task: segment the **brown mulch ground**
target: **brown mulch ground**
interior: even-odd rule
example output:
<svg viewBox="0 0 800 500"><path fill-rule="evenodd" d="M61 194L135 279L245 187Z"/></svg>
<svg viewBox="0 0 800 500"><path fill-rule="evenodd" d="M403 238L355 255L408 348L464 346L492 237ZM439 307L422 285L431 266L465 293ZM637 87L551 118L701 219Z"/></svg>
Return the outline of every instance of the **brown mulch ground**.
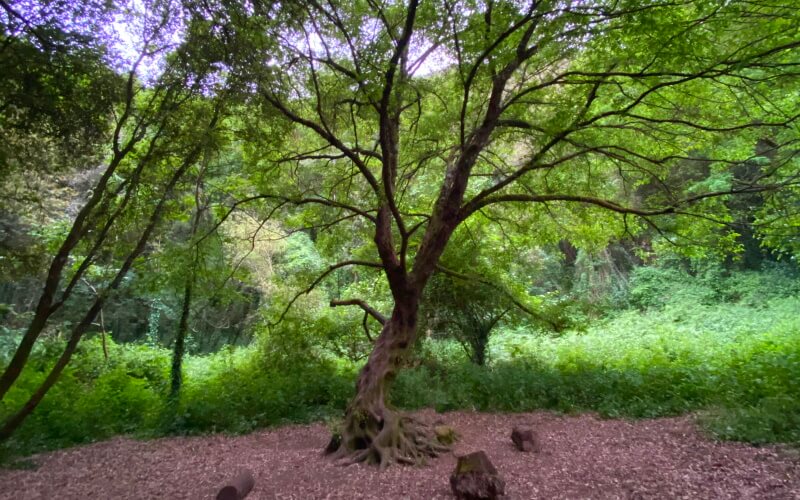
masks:
<svg viewBox="0 0 800 500"><path fill-rule="evenodd" d="M800 499L800 463L795 455L773 447L758 448L734 443L714 443L701 435L689 417L636 421L598 419L590 415L566 416L542 412L515 415L456 412L439 415L427 410L418 416L429 421L441 418L463 436L454 451L456 455L484 449L506 480L509 499L635 499L654 498L729 499ZM451 498L448 479L456 462L453 453L434 460L426 467L394 466L383 472L367 465L339 467L320 455L330 436L324 424L269 429L244 436L215 436L138 441L124 438L37 456L37 470L0 470L0 499L212 499L225 479L241 467L252 469L257 483L248 499L353 499L358 498L397 499ZM508 435L514 423L535 427L542 442L542 451L531 455L515 451Z"/></svg>

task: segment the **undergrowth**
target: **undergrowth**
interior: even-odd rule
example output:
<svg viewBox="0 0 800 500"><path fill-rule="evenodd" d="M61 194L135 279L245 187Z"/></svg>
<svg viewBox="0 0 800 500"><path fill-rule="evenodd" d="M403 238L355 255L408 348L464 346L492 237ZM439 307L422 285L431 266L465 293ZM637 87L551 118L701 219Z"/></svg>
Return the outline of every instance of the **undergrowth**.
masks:
<svg viewBox="0 0 800 500"><path fill-rule="evenodd" d="M494 337L490 349L491 363L487 369L454 359L459 347L447 341L428 346L424 363L401 374L392 394L397 405L415 408L431 406L441 410L472 408L482 411L527 411L544 408L567 412L596 411L607 417L652 417L674 415L711 408L702 420L718 437L759 443L774 442L800 443L800 301L796 298L773 299L757 308L730 305L673 307L647 312L629 311L580 333L568 332L557 339L508 331Z"/></svg>
<svg viewBox="0 0 800 500"><path fill-rule="evenodd" d="M652 417L696 412L705 428L719 438L759 443L800 443L800 301L797 278L761 273L691 277L672 271L669 277L646 270L634 276L628 306L584 327L555 336L522 329L502 331L492 337L485 368L469 363L459 345L451 340L424 341L416 366L401 372L392 389L393 404L405 409L432 407L442 411L461 409L517 412L548 408L564 412L595 411L609 417ZM357 364L333 357L267 357L259 346L223 350L210 355L187 357L180 403L167 402L170 350L147 345L110 343L109 359L105 361L98 338L85 339L69 368L34 413L5 446L4 454L13 456L104 439L121 433L139 437L214 432L246 432L260 427L325 419L340 415L353 392ZM38 346L19 382L0 404L0 418L19 407L41 379L58 354L60 342L52 339Z"/></svg>

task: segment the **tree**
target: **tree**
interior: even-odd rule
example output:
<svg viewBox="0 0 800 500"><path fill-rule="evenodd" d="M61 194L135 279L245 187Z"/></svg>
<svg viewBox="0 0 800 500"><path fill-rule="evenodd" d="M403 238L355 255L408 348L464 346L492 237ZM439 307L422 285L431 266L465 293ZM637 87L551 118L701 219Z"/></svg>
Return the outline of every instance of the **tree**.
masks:
<svg viewBox="0 0 800 500"><path fill-rule="evenodd" d="M140 67L147 61L171 49L176 20L175 6L156 1L143 7L145 11L139 18L140 44L123 82L119 106L109 118L114 117L106 142L108 146L107 161L86 202L71 222L47 271L44 286L31 321L0 380L0 397L4 396L18 379L36 342L51 318L68 300L88 271L107 253L118 258L110 277L97 291L94 300L71 330L64 350L40 386L17 412L7 418L0 429L0 440L8 438L34 409L57 380L69 361L83 335L89 328L111 293L118 288L138 257L144 252L151 236L162 221L185 174L207 152L216 150L220 135L220 124L229 101L225 97L224 79L212 78L217 71L216 60L191 58L186 47L181 47L164 60L164 70L147 85L140 78ZM43 28L30 28L37 36ZM63 18L57 18L55 22L68 22Z"/></svg>
<svg viewBox="0 0 800 500"><path fill-rule="evenodd" d="M434 274L425 288L422 300L420 328L433 336L447 335L461 344L470 360L480 366L484 366L491 333L501 321L507 325L519 324L523 321L548 331L560 329L562 325L551 311L544 311L542 298L529 295L532 283L528 282L526 269L529 264L520 258L520 249L513 240L505 239L497 226L488 221L472 219L468 225L463 225L453 234Z"/></svg>
<svg viewBox="0 0 800 500"><path fill-rule="evenodd" d="M235 202L231 209L260 200L276 210L297 206L329 223L345 224L353 234L372 233L370 247L326 268L311 288L335 270L352 265L382 270L395 303L359 376L355 396L347 408L337 458L378 463L416 462L443 449L426 427L386 405L387 390L416 336L421 296L455 230L473 218L484 218L507 227L526 226L531 240L557 243L565 228L588 241L601 242L648 227L658 228L667 243L711 234L727 242L732 236L715 230L728 219L724 199L737 194L773 191L796 183L797 102L785 107L787 95L796 95L800 15L791 1L657 1L627 0L574 2L566 0L516 2L465 0L387 2L368 0L354 3L312 2L253 3L247 7L207 3L194 14L214 24L222 41L239 50L240 57L230 62L233 73L249 76L252 103L294 125L285 153L264 151L250 159L262 169L253 193ZM746 182L729 176L730 168L754 156L752 146L763 133L773 137L777 158ZM677 163L706 173L676 186L663 181ZM645 197L634 196L636 186L649 182L660 188ZM350 304L371 310L363 299L354 297Z"/></svg>
<svg viewBox="0 0 800 500"><path fill-rule="evenodd" d="M460 282L447 276L434 276L426 289L425 305L434 310L433 315L424 321L423 325L437 333L449 335L461 344L470 360L478 366L485 366L487 350L491 332L494 328L510 311L510 307L492 295L493 289L481 283Z"/></svg>
<svg viewBox="0 0 800 500"><path fill-rule="evenodd" d="M118 106L123 98L124 80L107 66L105 48L88 34L97 31L107 19L108 9L100 2L90 1L81 7L85 15L81 23L66 25L54 18L76 7L52 2L42 2L38 5L0 1L0 64L4 77L0 83L0 216L0 272L7 280L22 273L33 274L47 265L42 250L28 234L31 229L53 219L55 214L68 209L60 181L70 177L74 179L101 162L102 144L109 134L109 117L114 106Z"/></svg>
<svg viewBox="0 0 800 500"><path fill-rule="evenodd" d="M196 182L194 197L194 209L190 217L189 241L192 245L190 261L188 267L188 271L184 279L184 287L181 308L181 313L173 349L171 368L171 380L170 397L173 401L177 401L179 396L183 378L182 371L182 366L185 349L186 338L189 330L189 320L192 304L192 299L200 258L200 245L194 241L198 233L204 209L204 204L201 199L202 170Z"/></svg>

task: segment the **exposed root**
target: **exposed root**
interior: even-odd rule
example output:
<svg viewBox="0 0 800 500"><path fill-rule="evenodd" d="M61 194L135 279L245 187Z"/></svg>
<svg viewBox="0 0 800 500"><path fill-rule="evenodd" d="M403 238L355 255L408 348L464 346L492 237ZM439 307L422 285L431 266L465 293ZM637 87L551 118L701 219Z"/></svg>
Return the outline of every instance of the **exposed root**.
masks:
<svg viewBox="0 0 800 500"><path fill-rule="evenodd" d="M431 427L410 416L402 415L389 411L384 411L383 420L361 418L356 425L348 425L343 428L341 446L332 454L332 458L342 465L349 465L361 462L378 465L383 469L395 463L414 465L424 465L428 458L435 457L450 450L449 446L439 442Z"/></svg>
<svg viewBox="0 0 800 500"><path fill-rule="evenodd" d="M332 457L346 464L361 462L380 465L382 469L394 463L423 464L429 458L448 451L449 447L438 440L434 429L412 417L399 414L386 405L386 391L414 340L416 334L417 296L412 293L403 304L396 303L391 319L386 322L365 366L361 370L356 386L356 396L348 406L341 431L341 440ZM334 448L334 439L328 449Z"/></svg>

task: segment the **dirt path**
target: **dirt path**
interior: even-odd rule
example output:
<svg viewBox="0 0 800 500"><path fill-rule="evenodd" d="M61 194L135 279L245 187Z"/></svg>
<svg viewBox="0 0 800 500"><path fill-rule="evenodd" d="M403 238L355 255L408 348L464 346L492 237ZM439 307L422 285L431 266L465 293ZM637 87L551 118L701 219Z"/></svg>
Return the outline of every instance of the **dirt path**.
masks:
<svg viewBox="0 0 800 500"><path fill-rule="evenodd" d="M688 417L639 421L601 420L589 415L569 416L540 413L507 415L458 412L439 415L424 411L420 416L429 420L441 417L463 435L454 452L458 454L484 449L506 480L509 499L633 499L656 498L718 499L730 498L777 499L800 499L800 463L773 447L757 448L739 444L711 442L700 435ZM137 441L123 438L39 456L37 470L0 470L0 498L17 499L211 499L224 479L242 466L252 469L257 483L248 499L353 499L357 498L398 499L451 498L448 479L456 461L451 454L432 461L427 467L393 467L383 472L367 466L338 467L319 454L330 436L324 425L289 426L236 437L218 436ZM538 430L543 445L539 454L522 454L513 449L508 435L513 424L531 425Z"/></svg>

